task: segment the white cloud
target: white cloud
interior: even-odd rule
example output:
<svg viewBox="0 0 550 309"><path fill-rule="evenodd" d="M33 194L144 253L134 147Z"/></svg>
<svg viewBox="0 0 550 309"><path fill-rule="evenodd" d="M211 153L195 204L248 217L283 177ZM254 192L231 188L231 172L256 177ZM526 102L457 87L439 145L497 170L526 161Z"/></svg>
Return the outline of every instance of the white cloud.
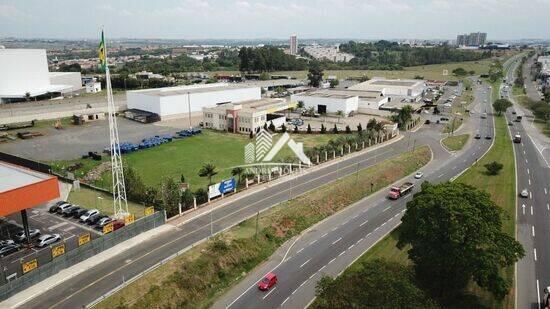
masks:
<svg viewBox="0 0 550 309"><path fill-rule="evenodd" d="M19 19L23 19L21 18L27 19L32 17L32 15L26 13L20 10L16 7L12 5L6 5L0 4L0 17L3 18L14 20Z"/></svg>

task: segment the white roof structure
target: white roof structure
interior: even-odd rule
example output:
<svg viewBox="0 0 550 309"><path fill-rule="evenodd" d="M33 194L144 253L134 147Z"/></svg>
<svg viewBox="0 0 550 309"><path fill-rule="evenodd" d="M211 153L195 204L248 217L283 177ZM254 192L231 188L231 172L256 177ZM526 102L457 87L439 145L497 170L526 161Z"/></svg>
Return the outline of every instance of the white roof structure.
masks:
<svg viewBox="0 0 550 309"><path fill-rule="evenodd" d="M50 176L14 165L0 161L0 193L6 192L12 190L29 185L39 182L44 180L50 178Z"/></svg>

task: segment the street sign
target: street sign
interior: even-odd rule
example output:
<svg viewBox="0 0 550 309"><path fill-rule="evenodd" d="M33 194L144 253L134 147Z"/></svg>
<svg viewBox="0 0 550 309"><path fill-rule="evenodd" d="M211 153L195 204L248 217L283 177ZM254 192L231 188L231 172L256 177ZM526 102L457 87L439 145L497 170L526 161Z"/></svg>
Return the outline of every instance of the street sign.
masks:
<svg viewBox="0 0 550 309"><path fill-rule="evenodd" d="M87 243L91 240L91 237L90 233L87 233L79 235L78 240L78 245L81 246Z"/></svg>
<svg viewBox="0 0 550 309"><path fill-rule="evenodd" d="M55 258L61 255L65 254L65 244L60 244L53 247L52 248L52 258Z"/></svg>
<svg viewBox="0 0 550 309"><path fill-rule="evenodd" d="M235 190L236 186L236 181L234 177L231 178L227 180L224 180L219 183L209 186L208 194L209 198L213 198L219 196L223 194L229 193Z"/></svg>
<svg viewBox="0 0 550 309"><path fill-rule="evenodd" d="M33 260L26 262L22 264L22 270L23 274L25 274L37 268L38 266L37 259L33 259Z"/></svg>
<svg viewBox="0 0 550 309"><path fill-rule="evenodd" d="M128 225L134 222L135 220L135 216L132 214L128 214L125 218L125 225Z"/></svg>
<svg viewBox="0 0 550 309"><path fill-rule="evenodd" d="M154 211L154 206L149 206L151 207L146 207L144 211L144 215L147 216L154 214L155 210Z"/></svg>
<svg viewBox="0 0 550 309"><path fill-rule="evenodd" d="M114 230L114 226L113 222L111 222L109 223L104 226L103 227L103 234L107 234L113 231Z"/></svg>

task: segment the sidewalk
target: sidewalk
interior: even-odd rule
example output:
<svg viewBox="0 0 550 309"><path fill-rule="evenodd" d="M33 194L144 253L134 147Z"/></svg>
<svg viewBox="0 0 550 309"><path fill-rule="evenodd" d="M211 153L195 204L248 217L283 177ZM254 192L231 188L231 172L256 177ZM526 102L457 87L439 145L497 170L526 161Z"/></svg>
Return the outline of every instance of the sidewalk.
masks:
<svg viewBox="0 0 550 309"><path fill-rule="evenodd" d="M81 262L63 270L52 276L14 295L0 303L0 308L13 308L20 307L33 298L44 293L58 285L90 269L103 262L108 260L124 251L175 228L170 225L165 224L156 228L140 234L98 254Z"/></svg>
<svg viewBox="0 0 550 309"><path fill-rule="evenodd" d="M355 152L309 168L303 168L301 172L296 172L289 175L285 175L270 182L266 182L253 186L248 189L211 202L194 210L183 212L181 216L168 219L167 224L176 226L180 226L201 216L208 214L212 211L225 206L238 200L284 182L286 182L292 178L307 174L333 165L348 159L356 157L375 150L392 144L404 138L404 134L399 134L398 136L386 141L371 147L368 147L363 150ZM416 129L417 130L421 127L421 123Z"/></svg>

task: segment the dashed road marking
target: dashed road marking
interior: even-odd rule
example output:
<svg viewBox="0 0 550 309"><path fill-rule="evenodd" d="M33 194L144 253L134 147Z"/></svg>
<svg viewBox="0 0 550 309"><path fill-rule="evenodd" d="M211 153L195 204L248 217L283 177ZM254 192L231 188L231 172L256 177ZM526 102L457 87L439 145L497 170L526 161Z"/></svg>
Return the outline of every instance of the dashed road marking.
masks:
<svg viewBox="0 0 550 309"><path fill-rule="evenodd" d="M317 238L316 240L311 241L309 245L312 245L317 242Z"/></svg>
<svg viewBox="0 0 550 309"><path fill-rule="evenodd" d="M359 225L360 227L364 225L369 221L367 220L365 221Z"/></svg>
<svg viewBox="0 0 550 309"><path fill-rule="evenodd" d="M275 287L263 297L264 300L274 291L276 290L276 287Z"/></svg>
<svg viewBox="0 0 550 309"><path fill-rule="evenodd" d="M533 206L530 207L531 213L532 216L533 214Z"/></svg>
<svg viewBox="0 0 550 309"><path fill-rule="evenodd" d="M332 260L331 259L327 265L332 263L335 259L334 257Z"/></svg>
<svg viewBox="0 0 550 309"><path fill-rule="evenodd" d="M338 256L339 257L343 255L343 253L344 255L346 251L342 251Z"/></svg>
<svg viewBox="0 0 550 309"><path fill-rule="evenodd" d="M289 297L287 297L281 304L282 307L289 299Z"/></svg>
<svg viewBox="0 0 550 309"><path fill-rule="evenodd" d="M532 236L535 237L535 228L536 227L532 226Z"/></svg>
<svg viewBox="0 0 550 309"><path fill-rule="evenodd" d="M390 209L391 206L389 206L387 207L382 211L384 212Z"/></svg>
<svg viewBox="0 0 550 309"><path fill-rule="evenodd" d="M305 265L311 260L309 258L308 260L304 262L304 263L300 265L300 269L301 268Z"/></svg>
<svg viewBox="0 0 550 309"><path fill-rule="evenodd" d="M324 233L322 236L321 234L321 238L325 237L328 233Z"/></svg>
<svg viewBox="0 0 550 309"><path fill-rule="evenodd" d="M534 260L537 261L537 255L536 248L533 249L534 255Z"/></svg>
<svg viewBox="0 0 550 309"><path fill-rule="evenodd" d="M301 248L301 249L297 251L297 254L303 251L304 249L305 248Z"/></svg>
<svg viewBox="0 0 550 309"><path fill-rule="evenodd" d="M352 249L355 245L356 244L351 244L353 245L349 246L347 250L348 250Z"/></svg>
<svg viewBox="0 0 550 309"><path fill-rule="evenodd" d="M341 237L339 238L332 243L332 245L336 244L338 242L343 238Z"/></svg>

